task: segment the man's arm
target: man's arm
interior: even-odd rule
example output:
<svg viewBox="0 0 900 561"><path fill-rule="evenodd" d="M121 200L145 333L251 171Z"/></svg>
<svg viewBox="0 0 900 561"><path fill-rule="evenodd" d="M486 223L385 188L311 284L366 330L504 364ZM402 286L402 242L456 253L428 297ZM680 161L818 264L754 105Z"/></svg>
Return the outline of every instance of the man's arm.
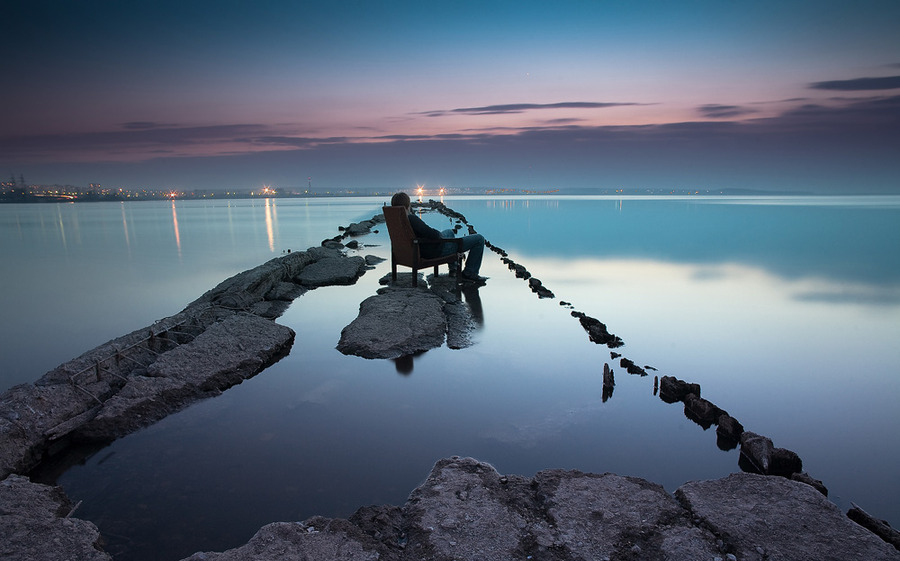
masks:
<svg viewBox="0 0 900 561"><path fill-rule="evenodd" d="M439 231L429 226L420 218L416 214L410 213L408 216L410 224L417 238L436 239L442 239L441 235Z"/></svg>

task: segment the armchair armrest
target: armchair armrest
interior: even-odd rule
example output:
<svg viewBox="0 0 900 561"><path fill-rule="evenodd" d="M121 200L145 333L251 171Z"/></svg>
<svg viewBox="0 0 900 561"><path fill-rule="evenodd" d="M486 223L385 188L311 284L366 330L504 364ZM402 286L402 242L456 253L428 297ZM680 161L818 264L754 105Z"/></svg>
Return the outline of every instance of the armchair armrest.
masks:
<svg viewBox="0 0 900 561"><path fill-rule="evenodd" d="M463 242L462 238L443 238L439 239L419 238L413 238L413 244L433 244L454 243L456 244L458 253L462 253L462 246Z"/></svg>

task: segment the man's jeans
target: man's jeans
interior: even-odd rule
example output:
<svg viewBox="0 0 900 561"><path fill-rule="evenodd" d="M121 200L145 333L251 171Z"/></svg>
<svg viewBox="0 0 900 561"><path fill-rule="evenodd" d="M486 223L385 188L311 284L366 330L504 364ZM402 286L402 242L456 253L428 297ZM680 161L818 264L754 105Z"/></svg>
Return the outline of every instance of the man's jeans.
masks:
<svg viewBox="0 0 900 561"><path fill-rule="evenodd" d="M468 276L474 276L478 275L483 258L484 246L484 237L479 234L466 235L462 239L462 252L468 251L463 272ZM457 243L447 243L443 245L441 256L451 255L457 251ZM441 232L442 238L455 238L455 233L453 229L448 229Z"/></svg>

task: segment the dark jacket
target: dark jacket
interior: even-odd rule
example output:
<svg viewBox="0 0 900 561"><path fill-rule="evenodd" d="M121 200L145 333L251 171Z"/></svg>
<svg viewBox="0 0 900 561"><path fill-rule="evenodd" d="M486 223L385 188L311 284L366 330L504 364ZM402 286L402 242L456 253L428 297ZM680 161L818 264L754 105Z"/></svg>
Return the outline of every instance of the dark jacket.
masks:
<svg viewBox="0 0 900 561"><path fill-rule="evenodd" d="M439 231L429 226L420 218L415 213L410 213L408 216L410 224L417 238L421 238L433 240L440 240L442 237ZM441 256L442 244L438 243L424 243L420 245L420 254L426 258L432 258Z"/></svg>

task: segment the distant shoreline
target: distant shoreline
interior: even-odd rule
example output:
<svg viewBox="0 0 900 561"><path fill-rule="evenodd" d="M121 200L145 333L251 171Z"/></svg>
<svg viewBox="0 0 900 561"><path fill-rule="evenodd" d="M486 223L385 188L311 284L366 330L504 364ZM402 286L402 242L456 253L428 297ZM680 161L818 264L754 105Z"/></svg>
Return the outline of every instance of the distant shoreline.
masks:
<svg viewBox="0 0 900 561"><path fill-rule="evenodd" d="M0 193L0 203L16 204L70 203L189 200L246 200L269 199L327 199L389 196L398 190L384 191L368 191L281 193L258 194L251 192L217 192L139 195L131 193L76 193L63 195L51 194L12 193L8 192ZM505 189L463 189L459 190L448 190L443 194L426 192L419 195L424 198L439 198L443 196L482 196L504 198L523 198L539 196L549 196L561 198L587 196L632 197L841 197L855 196L864 197L894 196L898 194L872 193L817 193L793 191L766 191L746 189L699 190L607 189L580 189L565 191L540 191ZM397 189L407 191L412 193L413 189Z"/></svg>

